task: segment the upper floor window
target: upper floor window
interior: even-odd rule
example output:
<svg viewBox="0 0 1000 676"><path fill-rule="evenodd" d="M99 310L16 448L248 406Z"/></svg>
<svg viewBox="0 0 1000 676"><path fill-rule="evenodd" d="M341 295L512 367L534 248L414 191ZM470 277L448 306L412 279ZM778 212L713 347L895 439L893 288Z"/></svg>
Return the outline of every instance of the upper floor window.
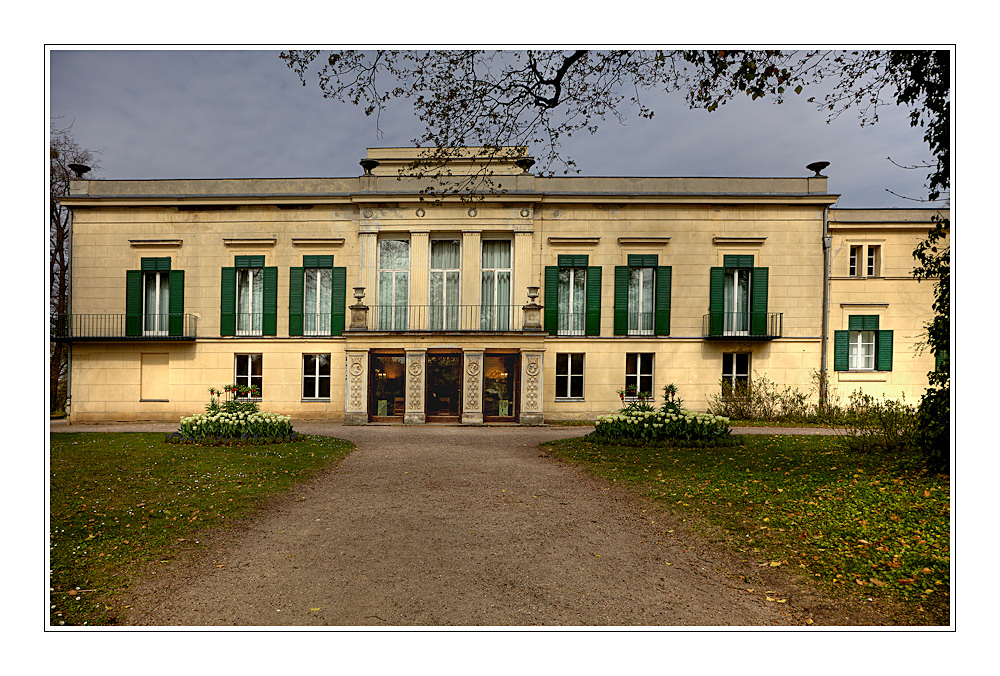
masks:
<svg viewBox="0 0 1000 676"><path fill-rule="evenodd" d="M879 315L849 315L847 330L838 330L834 332L834 371L892 371L893 331L879 328Z"/></svg>
<svg viewBox="0 0 1000 676"><path fill-rule="evenodd" d="M236 326L236 335L262 335L263 313L263 267L258 267L236 268L236 305L237 309Z"/></svg>
<svg viewBox="0 0 1000 676"><path fill-rule="evenodd" d="M145 335L168 335L169 297L169 272L163 271L143 272L143 331Z"/></svg>
<svg viewBox="0 0 1000 676"><path fill-rule="evenodd" d="M264 267L264 255L236 256L234 267L222 267L220 334L225 336L242 335L247 336L276 335L277 325L277 298L278 276L277 267Z"/></svg>
<svg viewBox="0 0 1000 676"><path fill-rule="evenodd" d="M342 335L344 329L346 305L346 268L333 266L333 255L303 255L302 267L290 267L289 272L289 336L319 336Z"/></svg>
<svg viewBox="0 0 1000 676"><path fill-rule="evenodd" d="M185 330L183 310L184 296L184 272L180 270L171 270L171 257L143 257L139 269L126 271L126 336L181 336Z"/></svg>
<svg viewBox="0 0 1000 676"><path fill-rule="evenodd" d="M379 245L378 276L378 325L380 330L408 330L408 304L410 256L410 244L408 240L380 240Z"/></svg>
<svg viewBox="0 0 1000 676"><path fill-rule="evenodd" d="M558 255L558 266L546 266L544 281L544 329L552 335L600 335L602 267L588 265L588 255Z"/></svg>
<svg viewBox="0 0 1000 676"><path fill-rule="evenodd" d="M480 329L490 331L495 330L502 331L509 330L511 326L511 307L510 303L512 263L511 258L511 242L504 240L482 241Z"/></svg>
<svg viewBox="0 0 1000 676"><path fill-rule="evenodd" d="M303 273L303 329L305 335L331 335L331 316L333 269L329 267L318 268L304 268Z"/></svg>
<svg viewBox="0 0 1000 676"><path fill-rule="evenodd" d="M754 266L754 255L724 255L722 267L713 267L710 272L709 316L706 336L761 336L780 335L780 326L775 326L767 310L769 268Z"/></svg>
<svg viewBox="0 0 1000 676"><path fill-rule="evenodd" d="M880 245L851 245L849 255L849 276L856 277L875 277L880 276L881 250Z"/></svg>
<svg viewBox="0 0 1000 676"><path fill-rule="evenodd" d="M628 266L615 266L614 313L614 335L669 335L670 328L671 266L658 266L658 256L654 254L629 254Z"/></svg>
<svg viewBox="0 0 1000 676"><path fill-rule="evenodd" d="M461 313L460 303L461 287L461 244L460 240L436 239L430 241L430 330L456 330L463 328L459 324Z"/></svg>

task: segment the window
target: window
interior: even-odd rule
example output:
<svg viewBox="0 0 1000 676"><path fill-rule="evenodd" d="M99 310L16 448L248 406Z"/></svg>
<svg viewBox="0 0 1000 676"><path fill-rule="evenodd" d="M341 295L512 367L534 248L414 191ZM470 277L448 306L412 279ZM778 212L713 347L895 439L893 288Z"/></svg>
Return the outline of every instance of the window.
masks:
<svg viewBox="0 0 1000 676"><path fill-rule="evenodd" d="M145 335L168 335L169 297L169 272L143 272L143 331Z"/></svg>
<svg viewBox="0 0 1000 676"><path fill-rule="evenodd" d="M263 268L258 266L253 268L236 268L236 302L237 312L236 331L237 335L261 335L263 318Z"/></svg>
<svg viewBox="0 0 1000 676"><path fill-rule="evenodd" d="M330 354L302 354L302 399L330 399Z"/></svg>
<svg viewBox="0 0 1000 676"><path fill-rule="evenodd" d="M601 289L601 266L588 266L588 255L558 255L558 266L546 266L544 280L544 329L552 335L600 335Z"/></svg>
<svg viewBox="0 0 1000 676"><path fill-rule="evenodd" d="M183 309L184 299L184 270L171 270L171 257L143 257L140 262L140 269L126 271L126 302L125 335L134 337L147 336L182 336L185 330Z"/></svg>
<svg viewBox="0 0 1000 676"><path fill-rule="evenodd" d="M614 303L614 335L670 335L671 266L658 266L658 256L654 254L628 254L628 266L615 266Z"/></svg>
<svg viewBox="0 0 1000 676"><path fill-rule="evenodd" d="M750 381L750 353L723 353L722 380L722 391L723 397L746 397Z"/></svg>
<svg viewBox="0 0 1000 676"><path fill-rule="evenodd" d="M262 354L237 354L235 357L235 384L239 387L247 388L250 392L250 397L258 399L262 396Z"/></svg>
<svg viewBox="0 0 1000 676"><path fill-rule="evenodd" d="M874 370L875 364L875 331L849 331L849 370Z"/></svg>
<svg viewBox="0 0 1000 676"><path fill-rule="evenodd" d="M849 315L847 330L838 330L834 332L834 371L892 371L893 331L879 328L879 315Z"/></svg>
<svg viewBox="0 0 1000 676"><path fill-rule="evenodd" d="M705 335L714 336L743 336L770 337L780 335L780 315L769 315L767 311L769 269L765 267L755 267L753 255L725 255L723 267L712 267L710 274L710 296L708 322Z"/></svg>
<svg viewBox="0 0 1000 676"><path fill-rule="evenodd" d="M653 393L653 367L654 355L650 353L626 353L626 360L624 393L626 397L651 397Z"/></svg>
<svg viewBox="0 0 1000 676"><path fill-rule="evenodd" d="M870 245L851 245L849 259L849 276L856 277L876 277L880 275L880 245Z"/></svg>
<svg viewBox="0 0 1000 676"><path fill-rule="evenodd" d="M383 240L379 242L378 295L378 325L380 330L408 330L409 254L409 240Z"/></svg>
<svg viewBox="0 0 1000 676"><path fill-rule="evenodd" d="M577 398L582 399L584 395L584 354L580 353L568 354L556 354L555 397L560 398Z"/></svg>
<svg viewBox="0 0 1000 676"><path fill-rule="evenodd" d="M461 244L459 240L431 240L430 245L430 330L459 330L461 280Z"/></svg>
<svg viewBox="0 0 1000 676"><path fill-rule="evenodd" d="M303 326L305 335L331 335L331 308L333 277L333 268L304 268L303 275L304 294L303 299Z"/></svg>
<svg viewBox="0 0 1000 676"><path fill-rule="evenodd" d="M510 288L511 282L511 241L482 241L481 277L481 308L480 312L481 330L491 330L503 331L510 330L511 324Z"/></svg>
<svg viewBox="0 0 1000 676"><path fill-rule="evenodd" d="M277 267L265 267L263 255L235 256L235 266L221 268L221 299L220 334L224 336L244 335L248 336L277 335L277 306L278 274Z"/></svg>

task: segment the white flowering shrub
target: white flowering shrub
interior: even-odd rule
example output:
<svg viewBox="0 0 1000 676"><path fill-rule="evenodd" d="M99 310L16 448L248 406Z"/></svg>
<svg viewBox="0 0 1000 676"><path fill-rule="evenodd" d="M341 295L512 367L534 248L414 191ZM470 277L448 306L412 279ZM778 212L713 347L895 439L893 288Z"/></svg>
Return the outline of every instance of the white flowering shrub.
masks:
<svg viewBox="0 0 1000 676"><path fill-rule="evenodd" d="M167 436L166 441L173 443L188 443L206 445L252 444L269 444L300 440L300 435L293 431L289 416L258 410L227 410L223 407L211 407L207 413L180 418L180 428L175 432Z"/></svg>
<svg viewBox="0 0 1000 676"><path fill-rule="evenodd" d="M664 401L659 409L654 409L644 402L629 404L616 413L599 417L595 424L594 438L604 441L618 441L648 443L697 442L718 443L731 440L729 418L708 413L696 413L681 407L682 401L678 398L675 386L669 385L664 388Z"/></svg>

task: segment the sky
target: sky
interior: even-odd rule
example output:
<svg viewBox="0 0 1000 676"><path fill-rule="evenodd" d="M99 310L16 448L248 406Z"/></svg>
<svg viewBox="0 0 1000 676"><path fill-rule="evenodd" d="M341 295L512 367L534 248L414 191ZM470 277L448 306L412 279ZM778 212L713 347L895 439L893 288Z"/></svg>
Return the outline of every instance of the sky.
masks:
<svg viewBox="0 0 1000 676"><path fill-rule="evenodd" d="M380 122L381 137L374 120L357 107L323 98L314 80L305 87L274 50L188 49L51 49L49 53L49 114L61 127L70 125L79 145L100 152L100 168L88 178L127 179L282 177L340 177L360 175L359 161L369 147L410 146L421 129L406 100L397 101ZM911 199L925 196L926 171L898 168L923 162L929 157L920 128L910 127L905 108L884 107L877 124L863 128L851 110L828 124L826 113L806 101L812 90L778 105L766 100L752 101L742 96L712 113L688 109L680 95L654 94L643 97L656 113L651 121L630 113L624 125L607 119L595 135L576 135L564 143L564 153L575 160L581 176L809 176L806 165L821 160L830 162L828 190L841 195L838 207L923 207Z"/></svg>

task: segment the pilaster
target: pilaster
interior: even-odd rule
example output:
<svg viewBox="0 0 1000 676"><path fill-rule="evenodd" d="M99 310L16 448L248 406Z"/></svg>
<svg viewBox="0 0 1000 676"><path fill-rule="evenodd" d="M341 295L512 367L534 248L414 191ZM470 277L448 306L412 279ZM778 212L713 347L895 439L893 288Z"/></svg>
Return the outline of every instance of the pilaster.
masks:
<svg viewBox="0 0 1000 676"><path fill-rule="evenodd" d="M422 424L426 422L425 407L426 357L426 349L406 349L406 388L404 424Z"/></svg>
<svg viewBox="0 0 1000 676"><path fill-rule="evenodd" d="M544 422L543 407L543 351L529 351L521 350L521 399L519 423L526 425L539 425Z"/></svg>
<svg viewBox="0 0 1000 676"><path fill-rule="evenodd" d="M483 394L483 350L463 350L464 369L463 380L463 394L462 399L463 407L461 423L465 425L481 425L483 421L483 408L482 404Z"/></svg>
<svg viewBox="0 0 1000 676"><path fill-rule="evenodd" d="M346 349L346 367L345 425L368 424L368 387L369 355L367 349Z"/></svg>

